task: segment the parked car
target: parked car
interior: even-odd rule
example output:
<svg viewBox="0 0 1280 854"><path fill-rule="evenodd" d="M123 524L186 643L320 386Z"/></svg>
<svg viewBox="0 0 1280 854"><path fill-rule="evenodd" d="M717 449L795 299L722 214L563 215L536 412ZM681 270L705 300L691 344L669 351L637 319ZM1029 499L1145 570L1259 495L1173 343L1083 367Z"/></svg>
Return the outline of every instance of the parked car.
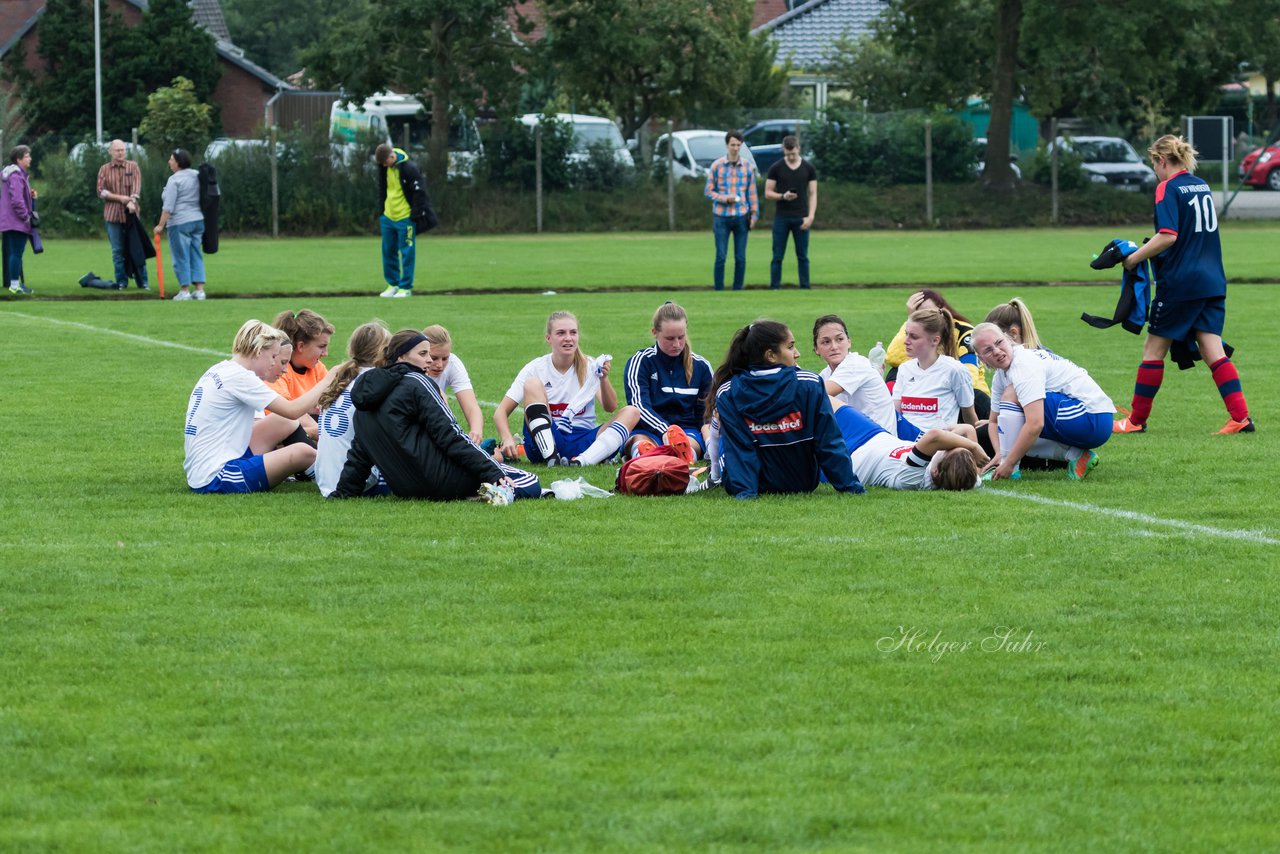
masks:
<svg viewBox="0 0 1280 854"><path fill-rule="evenodd" d="M616 123L607 118L580 114L558 113L554 117L557 121L570 125L574 133L574 150L568 158L573 162L583 162L587 160L590 146L603 142L610 146L618 163L627 167L634 167L634 159ZM521 123L530 128L536 127L541 121L541 114L529 113L520 117Z"/></svg>
<svg viewBox="0 0 1280 854"><path fill-rule="evenodd" d="M75 145L69 151L69 158L79 161L86 157L93 156L105 163L110 158L109 147L109 142L98 143L90 142L86 143L82 142ZM147 153L143 146L125 141L127 159L138 161L146 159Z"/></svg>
<svg viewBox="0 0 1280 854"><path fill-rule="evenodd" d="M984 173L985 167L986 151L988 142L986 137L978 137L974 140L978 150L978 157L975 169L975 174L980 176ZM1017 178L1021 179L1022 175L1017 156L1011 153L1009 158L1012 171Z"/></svg>
<svg viewBox="0 0 1280 854"><path fill-rule="evenodd" d="M224 153L233 149L261 149L266 151L269 144L268 140L255 138L236 139L224 137L219 137L212 140L206 147L204 154L204 160L211 161ZM283 142L277 141L276 146L276 153L277 157L283 156L285 152L285 146Z"/></svg>
<svg viewBox="0 0 1280 854"><path fill-rule="evenodd" d="M783 157L782 142L784 137L791 135L801 135L801 146L804 157L809 158L813 155L806 150L803 138L804 133L811 123L807 120L787 119L772 119L756 122L743 131L744 141L750 149L761 174L766 174L771 166Z"/></svg>
<svg viewBox="0 0 1280 854"><path fill-rule="evenodd" d="M1144 161L1127 141L1117 137L1095 136L1077 136L1069 138L1058 137L1055 144L1063 150L1072 152L1082 159L1082 168L1092 183L1109 185L1118 189L1136 192L1154 190L1158 181L1153 169Z"/></svg>
<svg viewBox="0 0 1280 854"><path fill-rule="evenodd" d="M1239 168L1239 175L1242 183L1257 187L1274 191L1280 191L1280 144L1263 147L1251 152L1244 157Z"/></svg>
<svg viewBox="0 0 1280 854"><path fill-rule="evenodd" d="M674 131L673 173L676 178L704 178L711 164L726 153L725 135L727 131L704 129ZM654 167L664 168L668 158L668 135L664 134L657 139L654 150ZM744 145L740 154L749 162L755 164L752 152Z"/></svg>

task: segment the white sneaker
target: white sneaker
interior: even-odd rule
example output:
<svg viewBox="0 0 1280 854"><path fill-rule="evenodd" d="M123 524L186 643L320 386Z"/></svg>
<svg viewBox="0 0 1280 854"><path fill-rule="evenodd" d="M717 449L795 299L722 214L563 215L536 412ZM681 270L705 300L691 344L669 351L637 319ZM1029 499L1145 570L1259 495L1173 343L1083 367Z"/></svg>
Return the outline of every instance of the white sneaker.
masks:
<svg viewBox="0 0 1280 854"><path fill-rule="evenodd" d="M174 301L181 301L192 300L193 297L190 291L186 289L181 289L173 298Z"/></svg>
<svg viewBox="0 0 1280 854"><path fill-rule="evenodd" d="M515 498L514 489L509 486L491 483L482 483L478 493L485 502L493 506L508 506L514 502Z"/></svg>
<svg viewBox="0 0 1280 854"><path fill-rule="evenodd" d="M388 286L379 296L383 298L388 298L396 296L398 288L394 286Z"/></svg>
<svg viewBox="0 0 1280 854"><path fill-rule="evenodd" d="M206 292L202 289L193 292L192 299L197 300L206 300Z"/></svg>
<svg viewBox="0 0 1280 854"><path fill-rule="evenodd" d="M407 298L412 296L412 288L399 288L392 295L393 298Z"/></svg>

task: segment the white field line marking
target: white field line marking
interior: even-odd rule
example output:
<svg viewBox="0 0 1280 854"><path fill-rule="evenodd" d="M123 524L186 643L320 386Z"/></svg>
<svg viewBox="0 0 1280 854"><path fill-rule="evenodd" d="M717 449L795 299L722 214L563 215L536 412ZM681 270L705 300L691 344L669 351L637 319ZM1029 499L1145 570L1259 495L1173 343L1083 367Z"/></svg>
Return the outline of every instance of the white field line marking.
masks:
<svg viewBox="0 0 1280 854"><path fill-rule="evenodd" d="M1102 507L1082 502L1067 501L1002 489L985 489L984 493L1023 500L1046 505L1082 511L1150 525L1164 526L1196 535L1247 541L1267 545L1280 545L1280 541L1257 531L1218 528L1174 519L1166 519L1138 512Z"/></svg>
<svg viewBox="0 0 1280 854"><path fill-rule="evenodd" d="M0 317L17 317L29 320L35 320L82 330L117 336L138 342L227 358L229 354L225 352L161 340L108 328L98 327L78 322L62 320L27 314L20 312L0 312Z"/></svg>
<svg viewBox="0 0 1280 854"><path fill-rule="evenodd" d="M107 335L113 335L141 343L215 356L225 359L231 355L226 352L157 339L104 327L99 327L78 322L56 319L16 312L0 312L0 317L16 317L28 320L39 321ZM498 407L499 403L477 400L480 405L494 409Z"/></svg>

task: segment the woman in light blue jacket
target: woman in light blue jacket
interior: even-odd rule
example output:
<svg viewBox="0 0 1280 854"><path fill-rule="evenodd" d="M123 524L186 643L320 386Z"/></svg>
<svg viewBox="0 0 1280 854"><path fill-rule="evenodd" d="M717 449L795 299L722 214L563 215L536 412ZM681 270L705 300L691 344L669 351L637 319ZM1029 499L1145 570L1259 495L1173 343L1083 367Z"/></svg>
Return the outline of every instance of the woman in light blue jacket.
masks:
<svg viewBox="0 0 1280 854"><path fill-rule="evenodd" d="M199 201L199 173L191 167L191 155L179 147L173 151L168 162L173 173L165 184L162 195L162 213L153 233L157 235L167 228L173 268L180 285L180 290L174 300L205 300L205 272L202 251L204 220Z"/></svg>

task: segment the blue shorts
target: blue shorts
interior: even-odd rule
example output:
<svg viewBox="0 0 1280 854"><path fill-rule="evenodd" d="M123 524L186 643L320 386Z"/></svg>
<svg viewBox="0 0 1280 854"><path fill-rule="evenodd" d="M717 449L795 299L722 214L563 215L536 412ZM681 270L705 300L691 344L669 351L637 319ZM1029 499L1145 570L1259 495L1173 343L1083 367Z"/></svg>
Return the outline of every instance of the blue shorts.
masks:
<svg viewBox="0 0 1280 854"><path fill-rule="evenodd" d="M1217 297L1179 301L1161 300L1158 291L1147 327L1150 334L1176 341L1185 341L1193 336L1194 331L1198 330L1221 336L1225 321L1225 297Z"/></svg>
<svg viewBox="0 0 1280 854"><path fill-rule="evenodd" d="M851 455L857 450L877 435L887 432L881 426L853 407L845 406L835 409L834 418L839 428L846 447L846 452Z"/></svg>
<svg viewBox="0 0 1280 854"><path fill-rule="evenodd" d="M1042 437L1077 448L1092 449L1102 446L1112 436L1112 423L1114 418L1112 413L1088 413L1080 401L1057 392L1048 392L1044 401L1045 422L1041 432Z"/></svg>
<svg viewBox="0 0 1280 854"><path fill-rule="evenodd" d="M701 458L705 455L705 439L699 430L694 430L687 428L681 428L689 439L692 447L698 449L698 457ZM660 446L666 444L666 437L658 435L648 430L637 428L631 432L630 437L641 436L651 439L655 444Z"/></svg>
<svg viewBox="0 0 1280 854"><path fill-rule="evenodd" d="M564 433L552 426L552 432L554 436L557 454L563 457L570 458L578 456L594 443L599 427L583 428L574 428L568 433ZM526 425L523 432L524 448L529 461L535 463L545 461Z"/></svg>
<svg viewBox="0 0 1280 854"><path fill-rule="evenodd" d="M199 488L192 488L192 492L228 494L264 492L269 490L270 486L265 470L263 455L255 455L247 449L242 457L227 462L209 484Z"/></svg>
<svg viewBox="0 0 1280 854"><path fill-rule="evenodd" d="M896 413L896 432L897 438L901 440L914 442L923 435L923 431L906 419L901 413Z"/></svg>
<svg viewBox="0 0 1280 854"><path fill-rule="evenodd" d="M515 498L520 499L541 498L542 490L538 477L533 474L503 463L498 463L503 473L513 481Z"/></svg>

